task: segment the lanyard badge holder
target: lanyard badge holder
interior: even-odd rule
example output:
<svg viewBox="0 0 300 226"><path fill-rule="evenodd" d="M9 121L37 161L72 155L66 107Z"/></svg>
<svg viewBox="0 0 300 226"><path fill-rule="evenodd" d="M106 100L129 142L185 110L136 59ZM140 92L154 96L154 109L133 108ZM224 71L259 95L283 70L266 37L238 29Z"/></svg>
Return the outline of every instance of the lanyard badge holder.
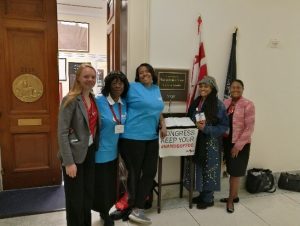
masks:
<svg viewBox="0 0 300 226"><path fill-rule="evenodd" d="M88 114L88 118L90 118L93 113L93 103L91 99L91 106L89 111L89 109L86 101L84 97L82 95L82 99L85 107ZM91 146L93 143L94 142L92 132L90 129L90 134L88 144L88 146Z"/></svg>
<svg viewBox="0 0 300 226"><path fill-rule="evenodd" d="M118 119L116 115L112 106L112 105L109 104L110 109L113 115L115 122L116 120L117 125L115 125L115 134L119 134L124 133L124 125L121 124L122 113L120 112L122 112L121 108L121 104L119 102L119 111L120 119Z"/></svg>

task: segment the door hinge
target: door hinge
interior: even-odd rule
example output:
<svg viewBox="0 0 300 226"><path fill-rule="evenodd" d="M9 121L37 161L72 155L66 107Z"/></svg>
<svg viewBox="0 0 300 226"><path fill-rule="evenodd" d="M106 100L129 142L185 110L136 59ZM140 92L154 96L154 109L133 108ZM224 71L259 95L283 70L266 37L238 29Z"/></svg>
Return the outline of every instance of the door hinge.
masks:
<svg viewBox="0 0 300 226"><path fill-rule="evenodd" d="M4 175L4 170L5 169L1 168L1 175Z"/></svg>

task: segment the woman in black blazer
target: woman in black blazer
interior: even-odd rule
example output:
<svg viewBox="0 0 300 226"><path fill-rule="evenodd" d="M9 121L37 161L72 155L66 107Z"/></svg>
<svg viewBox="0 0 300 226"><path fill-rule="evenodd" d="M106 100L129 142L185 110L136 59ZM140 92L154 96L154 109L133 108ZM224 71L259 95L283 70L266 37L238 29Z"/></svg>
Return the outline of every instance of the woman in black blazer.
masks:
<svg viewBox="0 0 300 226"><path fill-rule="evenodd" d="M59 151L58 155L61 160L63 170L66 203L67 226L91 226L91 212L94 190L94 178L95 152L98 142L96 139L99 137L97 133L100 126L99 114L92 91L96 81L96 71L90 64L82 64L77 71L75 81L73 86L67 95L63 99L60 109L58 123L58 135Z"/></svg>

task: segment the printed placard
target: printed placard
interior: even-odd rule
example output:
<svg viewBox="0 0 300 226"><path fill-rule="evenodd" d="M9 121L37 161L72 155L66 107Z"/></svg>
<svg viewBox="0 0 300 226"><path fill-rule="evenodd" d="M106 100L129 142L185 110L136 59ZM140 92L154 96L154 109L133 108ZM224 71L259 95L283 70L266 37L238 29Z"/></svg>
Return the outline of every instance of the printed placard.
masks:
<svg viewBox="0 0 300 226"><path fill-rule="evenodd" d="M159 156L161 157L174 156L185 156L194 155L195 151L196 141L198 132L198 128L183 128L181 129L168 129L167 134L167 136L163 139L159 138Z"/></svg>

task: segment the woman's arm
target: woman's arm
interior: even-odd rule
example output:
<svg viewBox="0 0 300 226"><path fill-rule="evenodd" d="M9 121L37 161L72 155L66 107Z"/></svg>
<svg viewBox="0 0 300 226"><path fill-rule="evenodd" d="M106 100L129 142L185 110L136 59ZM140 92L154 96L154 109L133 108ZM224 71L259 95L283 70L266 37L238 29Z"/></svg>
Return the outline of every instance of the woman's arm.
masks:
<svg viewBox="0 0 300 226"><path fill-rule="evenodd" d="M75 106L73 101L66 106L64 106L64 100L63 100L60 108L58 120L58 135L59 149L66 172L66 174L72 178L76 177L77 173L77 167L74 161L71 149L70 144L69 138L70 130L72 130L71 123L74 110Z"/></svg>
<svg viewBox="0 0 300 226"><path fill-rule="evenodd" d="M167 136L167 130L165 122L165 120L162 113L160 115L160 124L159 122L160 126L160 136L162 139Z"/></svg>
<svg viewBox="0 0 300 226"><path fill-rule="evenodd" d="M70 103L66 106L64 106L64 100L63 100L59 111L58 124L58 135L59 151L63 161L63 164L66 166L74 163L74 161L70 145L69 137L71 127L72 129L71 123L73 114L75 107L75 103L73 102Z"/></svg>
<svg viewBox="0 0 300 226"><path fill-rule="evenodd" d="M219 101L218 106L218 117L219 121L217 125L205 125L203 129L202 130L203 133L209 135L217 137L222 135L228 130L229 126L229 122L228 117L226 112L225 107L223 103Z"/></svg>
<svg viewBox="0 0 300 226"><path fill-rule="evenodd" d="M244 129L242 133L238 139L235 143L234 148L235 148L240 151L241 150L242 150L245 144L249 141L254 130L255 118L255 108L253 103L251 102L249 102L245 108L244 115L245 116L244 121Z"/></svg>

